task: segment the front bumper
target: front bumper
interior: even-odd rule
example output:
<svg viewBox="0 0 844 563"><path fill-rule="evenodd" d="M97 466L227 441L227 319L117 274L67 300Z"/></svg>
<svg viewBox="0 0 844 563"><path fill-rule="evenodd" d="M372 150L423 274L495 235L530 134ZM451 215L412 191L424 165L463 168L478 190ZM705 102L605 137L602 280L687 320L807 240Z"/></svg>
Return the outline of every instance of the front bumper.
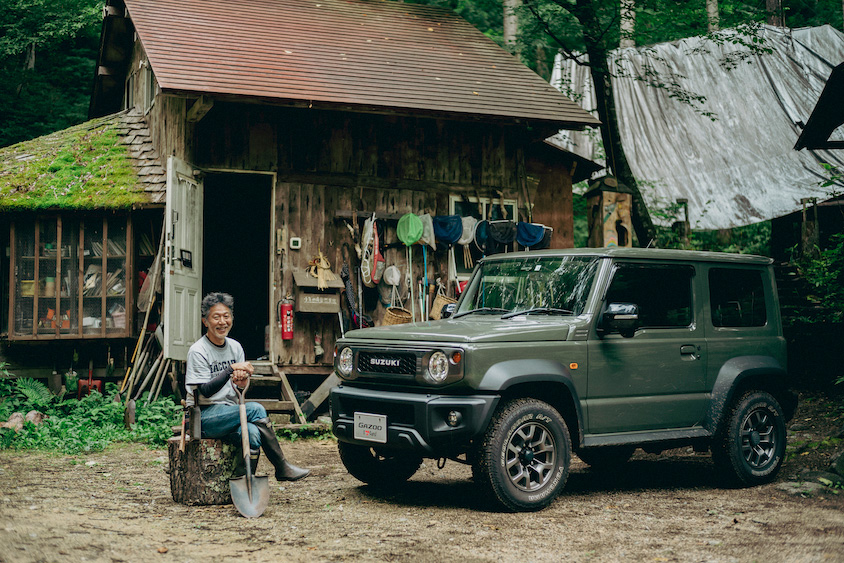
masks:
<svg viewBox="0 0 844 563"><path fill-rule="evenodd" d="M500 397L496 395L446 395L375 390L342 385L332 389L330 397L333 431L338 440L368 446L416 451L426 457L439 457L462 449L472 440L483 432ZM385 415L387 419L387 442L384 444L354 439L354 412ZM456 426L450 426L445 422L450 411L458 411L460 420Z"/></svg>

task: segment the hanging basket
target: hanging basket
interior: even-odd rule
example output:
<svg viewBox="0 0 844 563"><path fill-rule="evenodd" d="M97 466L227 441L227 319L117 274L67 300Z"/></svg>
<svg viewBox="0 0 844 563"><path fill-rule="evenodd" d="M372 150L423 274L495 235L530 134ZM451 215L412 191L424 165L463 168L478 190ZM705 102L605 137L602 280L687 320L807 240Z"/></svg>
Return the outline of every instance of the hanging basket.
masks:
<svg viewBox="0 0 844 563"><path fill-rule="evenodd" d="M383 325L393 325L409 323L412 321L412 313L402 307L391 306L386 309L383 319Z"/></svg>
<svg viewBox="0 0 844 563"><path fill-rule="evenodd" d="M441 292L438 292L433 302L431 309L430 318L436 320L441 320L441 315L442 309L445 305L450 304L456 303L458 301L455 299L447 296Z"/></svg>

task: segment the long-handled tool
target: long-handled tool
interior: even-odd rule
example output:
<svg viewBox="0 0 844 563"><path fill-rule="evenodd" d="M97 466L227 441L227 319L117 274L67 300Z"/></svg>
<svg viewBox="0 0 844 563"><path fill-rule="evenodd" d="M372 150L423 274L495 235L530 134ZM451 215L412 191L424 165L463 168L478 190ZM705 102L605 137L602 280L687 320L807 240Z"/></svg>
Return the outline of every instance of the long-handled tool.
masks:
<svg viewBox="0 0 844 563"><path fill-rule="evenodd" d="M267 476L257 477L253 476L251 467L249 437L245 401L245 393L249 386L249 379L242 390L232 381L232 385L239 396L239 409L241 428L242 447L246 474L241 477L230 480L230 489L233 502L238 511L245 517L252 518L261 516L268 504L269 496L269 485Z"/></svg>
<svg viewBox="0 0 844 563"><path fill-rule="evenodd" d="M102 380L93 380L93 358L89 362L88 379L78 381L77 398L80 398L84 395L88 395L92 390L96 390L102 394Z"/></svg>

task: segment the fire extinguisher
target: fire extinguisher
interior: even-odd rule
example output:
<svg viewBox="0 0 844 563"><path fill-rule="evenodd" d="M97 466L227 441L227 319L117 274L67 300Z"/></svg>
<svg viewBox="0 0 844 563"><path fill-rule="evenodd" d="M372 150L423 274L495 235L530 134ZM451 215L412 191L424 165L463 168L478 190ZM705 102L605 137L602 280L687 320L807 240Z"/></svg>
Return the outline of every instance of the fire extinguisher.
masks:
<svg viewBox="0 0 844 563"><path fill-rule="evenodd" d="M281 301L280 308L280 314L282 333L282 340L292 340L294 337L293 310L293 304L291 299L288 297Z"/></svg>

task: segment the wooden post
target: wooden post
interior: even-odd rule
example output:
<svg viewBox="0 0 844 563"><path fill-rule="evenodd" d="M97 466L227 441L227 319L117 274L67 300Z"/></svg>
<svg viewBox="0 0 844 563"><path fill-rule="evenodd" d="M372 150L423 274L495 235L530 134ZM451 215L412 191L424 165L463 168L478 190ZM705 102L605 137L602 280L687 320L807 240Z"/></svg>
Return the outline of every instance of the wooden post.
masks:
<svg viewBox="0 0 844 563"><path fill-rule="evenodd" d="M229 482L232 477L240 455L240 448L235 444L215 439L197 439L187 441L184 452L179 451L179 436L168 439L168 451L170 467L169 473L172 499L176 502L188 505L219 505L232 503Z"/></svg>

